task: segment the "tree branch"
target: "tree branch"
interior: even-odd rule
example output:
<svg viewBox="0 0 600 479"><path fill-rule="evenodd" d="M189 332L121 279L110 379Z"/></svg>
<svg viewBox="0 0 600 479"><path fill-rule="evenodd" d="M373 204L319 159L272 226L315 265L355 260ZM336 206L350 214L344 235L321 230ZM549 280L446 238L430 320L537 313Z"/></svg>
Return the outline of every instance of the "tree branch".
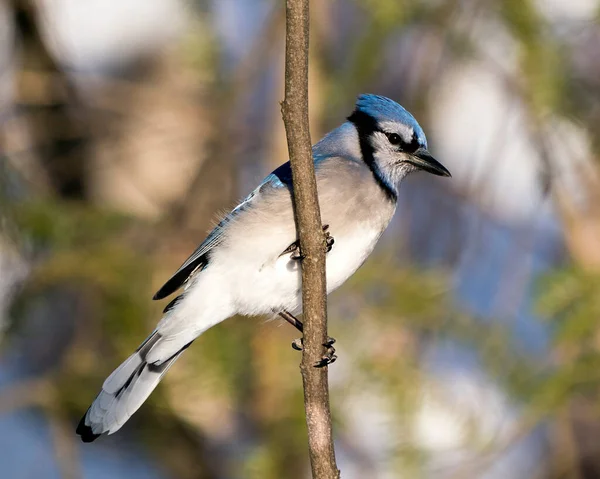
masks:
<svg viewBox="0 0 600 479"><path fill-rule="evenodd" d="M293 196L296 222L302 254L302 291L304 324L303 355L300 368L302 373L310 458L313 478L339 478L340 474L335 461L328 387L328 368L314 368L325 352L324 345L327 339L326 280L325 275L325 239L322 229L317 193L309 127L308 104L309 0L286 0L285 98L282 107L293 179Z"/></svg>

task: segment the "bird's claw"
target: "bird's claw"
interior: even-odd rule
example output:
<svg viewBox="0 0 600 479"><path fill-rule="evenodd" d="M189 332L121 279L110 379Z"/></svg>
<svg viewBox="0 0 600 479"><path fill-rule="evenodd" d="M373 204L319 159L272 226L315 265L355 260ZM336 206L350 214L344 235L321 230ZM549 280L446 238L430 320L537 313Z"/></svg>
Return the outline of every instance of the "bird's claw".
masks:
<svg viewBox="0 0 600 479"><path fill-rule="evenodd" d="M327 348L327 349L321 360L314 364L314 367L321 368L329 365L336 361L337 357L335 353L335 349L333 345L336 341L333 337L328 337L326 342L322 345ZM303 338L297 338L292 343L292 348L298 351L303 351Z"/></svg>
<svg viewBox="0 0 600 479"><path fill-rule="evenodd" d="M330 252L335 242L334 237L328 232L329 225L323 225L323 230L325 234L326 244L326 253Z"/></svg>
<svg viewBox="0 0 600 479"><path fill-rule="evenodd" d="M295 241L282 252L280 256L290 253L290 259L296 261L304 259L306 257L301 253L300 248L299 241ZM330 252L335 242L334 237L328 232L329 224L323 225L322 229L325 234L326 246L326 253Z"/></svg>
<svg viewBox="0 0 600 479"><path fill-rule="evenodd" d="M322 357L320 361L314 364L314 367L321 368L329 365L335 362L338 356L335 353L335 349L332 345L337 341L333 338L329 337L328 336L327 341L323 346L327 348L326 352Z"/></svg>
<svg viewBox="0 0 600 479"><path fill-rule="evenodd" d="M300 252L300 250L299 245L292 253L290 256L290 259L293 260L298 261L304 259L305 256Z"/></svg>

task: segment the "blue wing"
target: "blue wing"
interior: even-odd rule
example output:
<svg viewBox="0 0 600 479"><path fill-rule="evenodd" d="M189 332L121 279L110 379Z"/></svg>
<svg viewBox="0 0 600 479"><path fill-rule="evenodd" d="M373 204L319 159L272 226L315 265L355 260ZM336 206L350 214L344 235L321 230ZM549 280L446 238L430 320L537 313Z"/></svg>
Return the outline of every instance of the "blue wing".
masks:
<svg viewBox="0 0 600 479"><path fill-rule="evenodd" d="M278 188L291 187L291 171L289 161L279 167L263 180L263 182L226 216L217 225L200 245L165 284L159 289L153 297L154 300L160 300L170 295L186 283L194 273L205 268L209 263L209 255L210 251L222 243L226 229L230 222L248 208L252 206L254 200L261 192L265 187Z"/></svg>

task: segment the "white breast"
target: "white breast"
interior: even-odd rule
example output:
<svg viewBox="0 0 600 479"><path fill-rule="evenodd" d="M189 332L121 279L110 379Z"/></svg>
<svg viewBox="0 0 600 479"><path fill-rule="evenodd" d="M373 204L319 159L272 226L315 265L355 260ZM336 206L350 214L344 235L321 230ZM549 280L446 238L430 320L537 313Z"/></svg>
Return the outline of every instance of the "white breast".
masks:
<svg viewBox="0 0 600 479"><path fill-rule="evenodd" d="M372 225L366 225L362 228L359 227L346 234L339 237L334 236L335 242L331 251L328 253L326 261L327 283L327 289L329 293L341 286L364 262L373 250L381 234L381 229L374 229Z"/></svg>
<svg viewBox="0 0 600 479"><path fill-rule="evenodd" d="M226 286L236 311L241 314L262 314L276 312L286 309L291 311L298 310L301 304L301 274L299 261L290 259L291 254L280 255L296 237L290 193L281 189L272 189L270 193L229 227L228 235L231 239L211 253L211 263L220 267L227 273ZM372 252L381 234L388 224L396 208L374 180L372 173L364 163L342 158L332 158L320 165L317 183L323 224L327 224L335 242L326 259L327 287L329 293L343 284L362 264ZM342 174L345 181L338 181ZM205 273L210 273L211 265Z"/></svg>
<svg viewBox="0 0 600 479"><path fill-rule="evenodd" d="M259 265L255 262L238 262L235 266L236 271L231 280L230 286L236 306L236 310L242 314L266 314L284 309L292 311L299 309L301 304L301 276L299 262L290 258L290 253ZM363 263L371 253L381 234L381 229L376 229L371 225L358 225L350 231L336 236L333 230L335 242L326 259L327 289L329 293L343 284Z"/></svg>

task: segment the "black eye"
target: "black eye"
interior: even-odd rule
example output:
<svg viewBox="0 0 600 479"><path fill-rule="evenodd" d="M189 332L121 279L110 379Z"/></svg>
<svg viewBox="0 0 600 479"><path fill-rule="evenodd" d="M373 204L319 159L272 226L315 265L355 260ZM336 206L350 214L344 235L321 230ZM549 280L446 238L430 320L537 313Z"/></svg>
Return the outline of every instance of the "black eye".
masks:
<svg viewBox="0 0 600 479"><path fill-rule="evenodd" d="M389 133L387 134L386 134L389 141L392 145L399 145L402 141L401 137L398 134L394 133Z"/></svg>

